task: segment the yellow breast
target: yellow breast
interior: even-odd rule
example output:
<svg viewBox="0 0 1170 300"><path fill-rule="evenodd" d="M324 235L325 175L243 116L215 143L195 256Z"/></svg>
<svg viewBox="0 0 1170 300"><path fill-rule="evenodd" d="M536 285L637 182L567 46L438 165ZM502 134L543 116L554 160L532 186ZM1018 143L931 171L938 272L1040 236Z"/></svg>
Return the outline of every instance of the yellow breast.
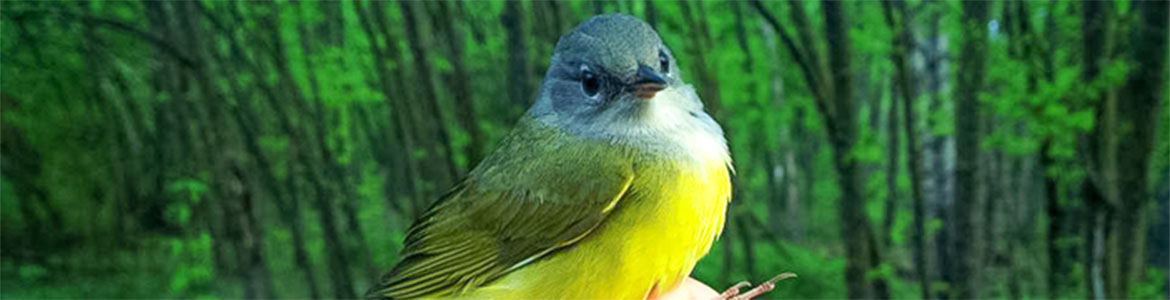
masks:
<svg viewBox="0 0 1170 300"><path fill-rule="evenodd" d="M468 298L554 299L641 299L668 291L688 276L696 263L709 249L722 230L727 203L731 192L725 151L701 153L691 159L663 158L636 158L635 177L627 196L606 222L578 244L559 251L501 278L495 282L464 295Z"/></svg>

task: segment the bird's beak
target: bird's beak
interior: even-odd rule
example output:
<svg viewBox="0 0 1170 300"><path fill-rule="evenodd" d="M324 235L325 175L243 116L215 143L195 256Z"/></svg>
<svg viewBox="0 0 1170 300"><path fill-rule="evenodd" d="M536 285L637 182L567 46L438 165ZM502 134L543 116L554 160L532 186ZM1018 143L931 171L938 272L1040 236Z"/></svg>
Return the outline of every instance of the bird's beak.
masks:
<svg viewBox="0 0 1170 300"><path fill-rule="evenodd" d="M652 99L656 93L666 88L666 80L654 70L644 65L639 67L630 88L634 96L641 99Z"/></svg>

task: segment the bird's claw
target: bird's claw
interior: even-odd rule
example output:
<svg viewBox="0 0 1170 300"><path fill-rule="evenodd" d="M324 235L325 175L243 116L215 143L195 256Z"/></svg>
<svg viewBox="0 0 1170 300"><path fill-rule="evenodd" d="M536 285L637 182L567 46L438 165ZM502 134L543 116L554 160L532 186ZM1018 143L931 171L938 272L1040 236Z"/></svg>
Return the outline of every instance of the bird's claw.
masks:
<svg viewBox="0 0 1170 300"><path fill-rule="evenodd" d="M747 281L740 281L731 287L722 292L719 299L731 299L729 298L736 295L740 293L740 289L751 286L751 283Z"/></svg>
<svg viewBox="0 0 1170 300"><path fill-rule="evenodd" d="M743 293L739 293L742 288L750 287L751 283L746 281L742 281L734 285L721 293L718 300L749 300L768 292L775 288L776 283L782 280L790 278L797 277L797 274L786 272L776 276L748 291Z"/></svg>

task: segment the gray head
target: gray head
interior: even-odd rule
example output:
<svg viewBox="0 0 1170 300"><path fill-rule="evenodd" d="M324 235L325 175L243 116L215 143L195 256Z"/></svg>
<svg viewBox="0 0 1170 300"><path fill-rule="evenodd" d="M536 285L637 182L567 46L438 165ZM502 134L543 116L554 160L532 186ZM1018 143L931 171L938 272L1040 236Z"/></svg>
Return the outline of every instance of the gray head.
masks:
<svg viewBox="0 0 1170 300"><path fill-rule="evenodd" d="M701 102L691 87L682 81L674 56L654 30L646 23L630 15L612 14L593 17L562 37L557 44L538 99L529 112L530 116L571 133L586 137L599 137L619 140L642 139L683 130L702 130L721 135L719 128L703 111Z"/></svg>

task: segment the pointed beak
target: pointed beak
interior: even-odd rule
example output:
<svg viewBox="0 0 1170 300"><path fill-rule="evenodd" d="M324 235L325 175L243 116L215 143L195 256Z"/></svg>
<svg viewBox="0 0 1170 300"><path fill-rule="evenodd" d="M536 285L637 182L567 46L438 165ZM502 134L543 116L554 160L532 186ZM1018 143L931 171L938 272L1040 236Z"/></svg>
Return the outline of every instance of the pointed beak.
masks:
<svg viewBox="0 0 1170 300"><path fill-rule="evenodd" d="M650 99L654 97L656 93L666 88L666 80L654 70L646 66L639 66L633 82L630 86L633 95L638 98L643 99Z"/></svg>

